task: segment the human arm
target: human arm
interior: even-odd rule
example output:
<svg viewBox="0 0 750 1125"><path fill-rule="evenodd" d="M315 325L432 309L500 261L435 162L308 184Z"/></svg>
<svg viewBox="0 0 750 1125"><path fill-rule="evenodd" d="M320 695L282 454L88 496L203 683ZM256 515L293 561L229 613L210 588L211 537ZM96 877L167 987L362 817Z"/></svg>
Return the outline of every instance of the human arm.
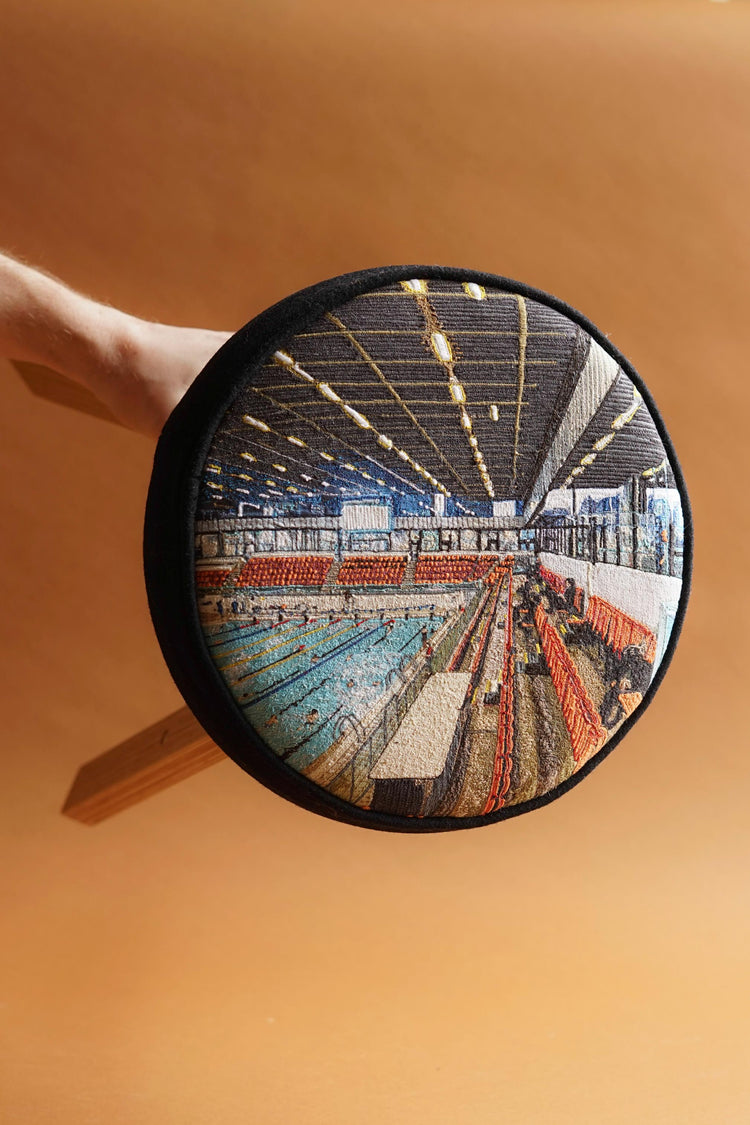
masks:
<svg viewBox="0 0 750 1125"><path fill-rule="evenodd" d="M157 438L169 414L210 357L228 338L231 333L195 328L185 328L145 321L79 294L56 279L9 256L0 253L0 355L46 366L86 386L125 426Z"/></svg>

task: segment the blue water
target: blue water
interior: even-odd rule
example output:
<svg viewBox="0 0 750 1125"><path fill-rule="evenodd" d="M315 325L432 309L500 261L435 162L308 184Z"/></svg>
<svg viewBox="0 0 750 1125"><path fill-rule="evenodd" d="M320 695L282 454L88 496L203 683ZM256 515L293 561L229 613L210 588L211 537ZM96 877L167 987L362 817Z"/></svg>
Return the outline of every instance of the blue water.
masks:
<svg viewBox="0 0 750 1125"><path fill-rule="evenodd" d="M298 770L312 762L355 720L360 719L390 685L389 673L405 664L423 647L422 630L426 626L429 640L444 619L436 614L432 619L426 616L364 619L344 616L330 621L327 615L305 621L299 615L279 624L252 625L228 621L204 629L213 658L239 706L267 744Z"/></svg>

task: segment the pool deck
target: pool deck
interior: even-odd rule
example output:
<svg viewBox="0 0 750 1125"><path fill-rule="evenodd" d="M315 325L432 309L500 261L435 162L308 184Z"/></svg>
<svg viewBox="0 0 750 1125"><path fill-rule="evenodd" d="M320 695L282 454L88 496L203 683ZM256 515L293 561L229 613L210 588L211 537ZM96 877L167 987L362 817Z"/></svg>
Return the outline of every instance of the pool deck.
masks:
<svg viewBox="0 0 750 1125"><path fill-rule="evenodd" d="M445 768L450 751L460 711L466 697L471 678L469 673L440 672L431 675L368 776L374 780L413 779L427 780L439 777Z"/></svg>

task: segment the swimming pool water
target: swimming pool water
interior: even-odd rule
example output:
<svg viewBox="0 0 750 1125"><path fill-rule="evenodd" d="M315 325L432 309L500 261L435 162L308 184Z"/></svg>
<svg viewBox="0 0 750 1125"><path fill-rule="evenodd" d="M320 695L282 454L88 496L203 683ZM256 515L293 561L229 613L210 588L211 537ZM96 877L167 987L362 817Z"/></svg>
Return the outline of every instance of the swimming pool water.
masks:
<svg viewBox="0 0 750 1125"><path fill-rule="evenodd" d="M204 629L213 658L236 701L266 743L297 770L305 767L326 750L352 721L361 720L377 699L387 691L395 671L406 664L424 646L423 629L427 629L427 644L444 619L440 614L399 617L309 617L295 616L281 622L255 624L227 621Z"/></svg>

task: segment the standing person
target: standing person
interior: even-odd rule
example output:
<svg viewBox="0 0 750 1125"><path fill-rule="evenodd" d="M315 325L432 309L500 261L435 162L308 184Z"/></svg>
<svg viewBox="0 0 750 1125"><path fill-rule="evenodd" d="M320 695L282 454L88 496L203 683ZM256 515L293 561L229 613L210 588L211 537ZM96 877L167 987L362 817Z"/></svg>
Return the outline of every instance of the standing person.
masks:
<svg viewBox="0 0 750 1125"><path fill-rule="evenodd" d="M570 615L574 613L576 609L575 603L576 599L576 584L573 578L569 577L565 579L565 588L563 596L563 607L566 612Z"/></svg>

